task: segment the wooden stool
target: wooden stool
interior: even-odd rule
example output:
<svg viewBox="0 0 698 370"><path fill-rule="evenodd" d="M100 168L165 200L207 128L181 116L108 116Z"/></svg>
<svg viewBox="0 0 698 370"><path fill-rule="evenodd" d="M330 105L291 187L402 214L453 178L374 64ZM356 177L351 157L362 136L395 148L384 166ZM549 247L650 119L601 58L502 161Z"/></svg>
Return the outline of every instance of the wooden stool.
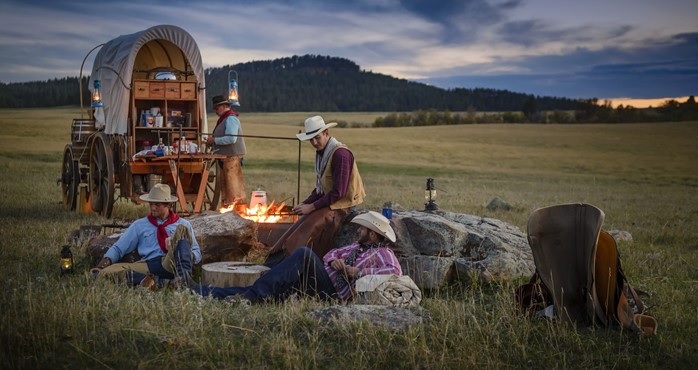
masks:
<svg viewBox="0 0 698 370"><path fill-rule="evenodd" d="M206 264L202 266L202 284L220 287L245 287L250 286L270 268L262 265L257 265L249 262L231 261L225 261Z"/></svg>

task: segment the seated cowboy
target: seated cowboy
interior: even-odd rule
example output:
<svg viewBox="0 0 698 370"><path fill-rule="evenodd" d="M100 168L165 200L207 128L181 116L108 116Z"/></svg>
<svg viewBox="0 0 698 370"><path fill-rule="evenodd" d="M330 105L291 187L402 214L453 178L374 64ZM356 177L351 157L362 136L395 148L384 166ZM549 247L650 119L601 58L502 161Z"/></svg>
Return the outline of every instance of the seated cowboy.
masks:
<svg viewBox="0 0 698 370"><path fill-rule="evenodd" d="M402 275L401 266L390 245L396 240L395 232L391 227L387 218L376 212L370 211L353 218L351 222L358 224L358 240L350 245L331 250L321 258L308 247L297 248L293 253L260 277L251 287L217 287L193 284L190 288L201 295L241 302L259 303L269 300L281 301L296 292L325 299L337 299L347 302L352 300L355 295L355 281L365 275Z"/></svg>
<svg viewBox="0 0 698 370"><path fill-rule="evenodd" d="M301 203L293 207L293 212L302 216L273 245L264 264L268 267L272 267L294 252L298 248L304 246L309 248L321 258L332 248L333 242L343 223L354 207L362 203L365 196L364 186L352 151L345 145L329 134L329 128L336 126L336 122L326 123L321 116L313 116L305 120L305 132L296 135L300 141L309 141L316 151L315 164L316 184L310 195Z"/></svg>
<svg viewBox="0 0 698 370"><path fill-rule="evenodd" d="M113 245L107 251L97 266L90 270L92 274L98 278L109 277L121 282L126 282L133 285L140 283L147 274L164 279L172 279L177 284L184 286L183 282L191 281L192 263L198 263L201 259L201 252L191 224L188 220L179 217L171 208L172 203L176 202L178 198L171 195L170 187L165 184L155 184L148 194L141 195L140 199L149 203L150 214L133 222ZM142 260L132 263L116 263L132 251L137 251Z"/></svg>

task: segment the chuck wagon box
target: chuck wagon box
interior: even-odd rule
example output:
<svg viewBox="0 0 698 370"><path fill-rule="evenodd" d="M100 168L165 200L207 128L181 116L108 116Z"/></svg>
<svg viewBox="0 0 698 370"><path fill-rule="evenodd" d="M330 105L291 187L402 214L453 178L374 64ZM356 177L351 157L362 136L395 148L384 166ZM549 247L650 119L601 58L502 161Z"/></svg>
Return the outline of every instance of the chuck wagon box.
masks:
<svg viewBox="0 0 698 370"><path fill-rule="evenodd" d="M60 180L64 204L67 208L81 212L93 212L109 218L116 198L120 197L139 202L139 196L156 183L167 183L176 192L178 212L191 214L218 207L220 195L220 182L217 176L216 160L223 157L205 152L204 145L207 132L205 76L199 49L191 35L179 27L168 25L160 25L129 35L122 35L94 49L100 48L94 61L89 83L93 101L82 117L73 120L71 130L71 142L65 146ZM163 143L162 151L152 147ZM182 145L185 139L190 145Z"/></svg>

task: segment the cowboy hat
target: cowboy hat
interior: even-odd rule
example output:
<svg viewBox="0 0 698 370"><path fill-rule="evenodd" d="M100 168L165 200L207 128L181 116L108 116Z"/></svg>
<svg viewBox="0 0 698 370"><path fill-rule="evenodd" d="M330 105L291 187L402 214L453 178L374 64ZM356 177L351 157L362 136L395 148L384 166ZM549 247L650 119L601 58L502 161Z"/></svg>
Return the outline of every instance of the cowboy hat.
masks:
<svg viewBox="0 0 698 370"><path fill-rule="evenodd" d="M396 238L395 232L390 225L390 221L386 217L379 213L374 211L369 211L366 213L360 214L352 219L351 222L358 224L367 228L385 237L391 241L391 242L395 242Z"/></svg>
<svg viewBox="0 0 698 370"><path fill-rule="evenodd" d="M314 116L305 120L304 127L305 125L305 133L296 134L299 140L304 141L311 139L320 133L328 129L337 125L337 123L335 122L328 123L326 124L321 116Z"/></svg>
<svg viewBox="0 0 698 370"><path fill-rule="evenodd" d="M144 194L140 196L140 199L147 202L164 203L172 203L177 201L179 199L175 196L172 196L170 187L166 184L155 184L150 190L149 194Z"/></svg>
<svg viewBox="0 0 698 370"><path fill-rule="evenodd" d="M231 105L231 103L221 95L217 95L212 98L212 104L214 108L221 104L226 104Z"/></svg>

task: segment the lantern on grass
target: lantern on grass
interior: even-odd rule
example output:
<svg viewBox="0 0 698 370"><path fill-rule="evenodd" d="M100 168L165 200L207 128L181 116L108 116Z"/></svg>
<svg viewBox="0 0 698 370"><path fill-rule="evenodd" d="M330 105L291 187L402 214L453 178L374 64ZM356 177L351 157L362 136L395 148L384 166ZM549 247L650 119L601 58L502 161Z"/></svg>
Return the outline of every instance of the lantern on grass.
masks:
<svg viewBox="0 0 698 370"><path fill-rule="evenodd" d="M93 87L94 87L92 95L92 107L95 108L103 107L103 104L101 96L101 84L100 80L94 80Z"/></svg>
<svg viewBox="0 0 698 370"><path fill-rule="evenodd" d="M74 262L73 255L70 249L70 245L63 245L60 255L60 267L61 275L64 275L68 273L72 273L74 270Z"/></svg>
<svg viewBox="0 0 698 370"><path fill-rule="evenodd" d="M425 193L425 199L428 203L425 203L425 211L434 211L438 209L438 205L435 203L436 195L436 190L434 184L434 178L427 178Z"/></svg>
<svg viewBox="0 0 698 370"><path fill-rule="evenodd" d="M229 86L228 100L232 106L240 106L239 100L238 89L238 84L237 80L238 80L237 72L234 70L230 70L228 74ZM231 78L231 74L234 74L234 78Z"/></svg>

